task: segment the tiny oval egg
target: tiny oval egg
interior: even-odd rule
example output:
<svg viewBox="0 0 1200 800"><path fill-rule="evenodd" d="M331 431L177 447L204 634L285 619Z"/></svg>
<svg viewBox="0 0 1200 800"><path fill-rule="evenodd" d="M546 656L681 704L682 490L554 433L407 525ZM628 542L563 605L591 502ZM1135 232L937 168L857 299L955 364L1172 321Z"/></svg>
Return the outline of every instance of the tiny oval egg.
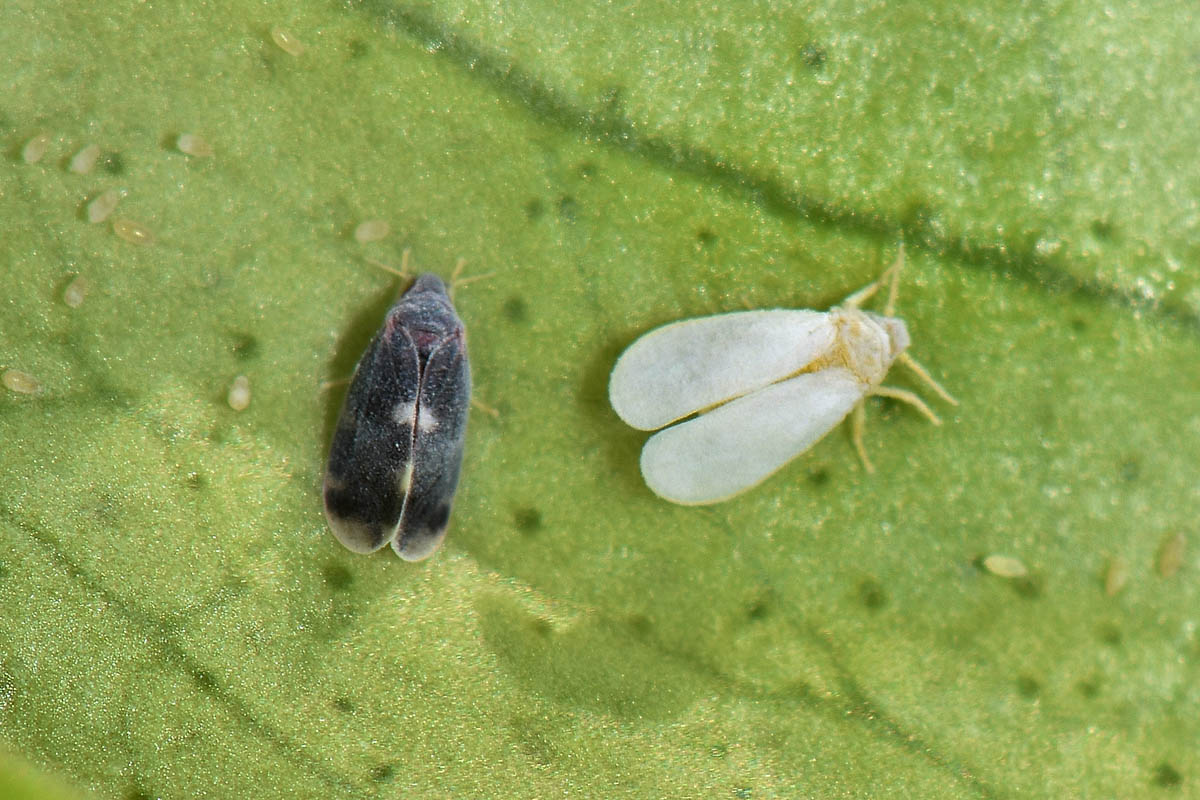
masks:
<svg viewBox="0 0 1200 800"><path fill-rule="evenodd" d="M89 281L83 275L77 275L65 288L63 292L63 300L66 305L71 308L77 308L81 306L90 287Z"/></svg>
<svg viewBox="0 0 1200 800"><path fill-rule="evenodd" d="M133 244L146 245L153 243L155 237L149 229L138 223L125 219L118 219L113 222L113 232L120 238Z"/></svg>
<svg viewBox="0 0 1200 800"><path fill-rule="evenodd" d="M379 219L371 219L362 222L356 228L354 234L354 239L361 244L378 241L389 235L390 231L390 226L385 220Z"/></svg>
<svg viewBox="0 0 1200 800"><path fill-rule="evenodd" d="M1185 559L1186 539L1182 532L1166 537L1160 547L1157 564L1157 568L1161 577L1169 578L1175 575L1183 565Z"/></svg>
<svg viewBox="0 0 1200 800"><path fill-rule="evenodd" d="M82 175L90 173L96 164L101 152L99 145L95 144L90 144L78 151L72 158L69 164L69 171L73 173Z"/></svg>
<svg viewBox="0 0 1200 800"><path fill-rule="evenodd" d="M211 157L213 154L213 150L210 144L201 136L197 134L187 133L182 133L177 139L176 145L179 151L187 155L202 158Z"/></svg>
<svg viewBox="0 0 1200 800"><path fill-rule="evenodd" d="M231 385L227 397L227 402L232 409L239 412L245 410L249 406L251 397L250 384L248 377L244 375L237 375Z"/></svg>
<svg viewBox="0 0 1200 800"><path fill-rule="evenodd" d="M279 27L272 27L270 31L270 36L277 47L293 57L300 57L305 51L305 46L291 33Z"/></svg>
<svg viewBox="0 0 1200 800"><path fill-rule="evenodd" d="M986 557L983 561L984 567L991 573L999 577L1011 579L1025 577L1028 573L1026 566L1017 558L1004 555L993 554Z"/></svg>
<svg viewBox="0 0 1200 800"><path fill-rule="evenodd" d="M45 156L51 142L50 134L42 132L35 135L26 142L22 149L22 159L28 164L33 164L38 162Z"/></svg>
<svg viewBox="0 0 1200 800"><path fill-rule="evenodd" d="M107 189L87 204L87 217L90 223L99 223L106 220L116 208L125 192L114 189Z"/></svg>
<svg viewBox="0 0 1200 800"><path fill-rule="evenodd" d="M40 383L33 375L14 369L8 369L0 376L0 380L6 388L15 393L30 395L35 394L42 388Z"/></svg>
<svg viewBox="0 0 1200 800"><path fill-rule="evenodd" d="M1104 576L1104 586L1105 594L1109 597L1114 597L1122 591L1129 579L1129 565L1123 558L1115 557L1108 564Z"/></svg>

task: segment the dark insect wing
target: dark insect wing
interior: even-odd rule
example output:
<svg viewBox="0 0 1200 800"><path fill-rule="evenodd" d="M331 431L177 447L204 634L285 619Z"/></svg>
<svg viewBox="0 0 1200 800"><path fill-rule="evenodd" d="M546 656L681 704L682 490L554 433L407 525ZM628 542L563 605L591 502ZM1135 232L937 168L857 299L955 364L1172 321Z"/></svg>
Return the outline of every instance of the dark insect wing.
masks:
<svg viewBox="0 0 1200 800"><path fill-rule="evenodd" d="M456 326L430 353L421 377L412 462L414 466L399 534L392 542L394 550L404 559L414 561L426 558L437 549L445 535L462 462L470 393L470 377L463 328L455 317Z"/></svg>
<svg viewBox="0 0 1200 800"><path fill-rule="evenodd" d="M394 539L401 520L407 487L403 484L412 457L413 425L396 410L415 407L420 381L419 351L405 328L385 325L361 358L349 387L332 444L324 486L325 511L332 531L343 545L354 552L367 553L379 549Z"/></svg>

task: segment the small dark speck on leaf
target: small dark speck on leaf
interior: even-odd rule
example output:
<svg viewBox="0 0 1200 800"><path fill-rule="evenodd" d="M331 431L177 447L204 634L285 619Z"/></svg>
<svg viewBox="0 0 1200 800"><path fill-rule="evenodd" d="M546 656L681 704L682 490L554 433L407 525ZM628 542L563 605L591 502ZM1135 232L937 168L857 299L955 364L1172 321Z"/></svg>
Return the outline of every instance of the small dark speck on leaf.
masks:
<svg viewBox="0 0 1200 800"><path fill-rule="evenodd" d="M515 323L523 323L527 321L528 316L526 303L521 297L510 297L504 304L502 308L502 312L508 321Z"/></svg>
<svg viewBox="0 0 1200 800"><path fill-rule="evenodd" d="M542 526L542 514L538 509L531 507L523 507L516 509L513 513L513 520L514 524L521 532L529 534L538 532Z"/></svg>
<svg viewBox="0 0 1200 800"><path fill-rule="evenodd" d="M575 222L578 210L578 202L572 197L568 195L564 195L558 199L558 214L560 218L567 222Z"/></svg>
<svg viewBox="0 0 1200 800"><path fill-rule="evenodd" d="M192 672L191 677L196 685L203 690L213 690L216 686L216 681L213 675L208 671L201 669L197 669Z"/></svg>
<svg viewBox="0 0 1200 800"><path fill-rule="evenodd" d="M384 764L376 767L372 769L371 774L372 780L380 783L389 781L395 776L395 769L392 765Z"/></svg>
<svg viewBox="0 0 1200 800"><path fill-rule="evenodd" d="M597 169L593 163L585 161L578 166L578 175L585 180L590 179L595 176Z"/></svg>
<svg viewBox="0 0 1200 800"><path fill-rule="evenodd" d="M921 200L917 199L912 201L903 208L901 214L901 226L911 240L923 241L928 234L932 233L942 226L942 220L937 208Z"/></svg>
<svg viewBox="0 0 1200 800"><path fill-rule="evenodd" d="M609 86L599 94L598 99L599 104L603 107L603 112L611 119L616 119L623 115L624 103L624 89L620 86Z"/></svg>
<svg viewBox="0 0 1200 800"><path fill-rule="evenodd" d="M369 53L369 47L365 42L358 38L354 38L349 41L347 45L349 54L352 59L358 59L363 57Z"/></svg>
<svg viewBox="0 0 1200 800"><path fill-rule="evenodd" d="M956 93L956 88L952 83L939 81L932 88L931 95L936 99L944 106L950 106L954 104Z"/></svg>
<svg viewBox="0 0 1200 800"><path fill-rule="evenodd" d="M830 479L830 475L829 470L823 467L819 467L810 470L807 477L809 483L815 486L823 486L829 483Z"/></svg>
<svg viewBox="0 0 1200 800"><path fill-rule="evenodd" d="M322 573L325 582L332 590L344 590L352 584L353 580L353 576L349 569L340 564L328 564L323 568Z"/></svg>
<svg viewBox="0 0 1200 800"><path fill-rule="evenodd" d="M825 49L811 42L804 45L801 49L801 56L805 64L809 67L814 69L819 69L824 66L827 56Z"/></svg>
<svg viewBox="0 0 1200 800"><path fill-rule="evenodd" d="M524 211L528 219L532 221L539 219L543 216L545 210L543 202L539 198L534 198L527 201L524 206Z"/></svg>
<svg viewBox="0 0 1200 800"><path fill-rule="evenodd" d="M864 607L872 611L879 610L887 605L887 594L882 584L877 580L873 578L867 578L860 583L858 589L858 596Z"/></svg>
<svg viewBox="0 0 1200 800"><path fill-rule="evenodd" d="M1027 575L1027 576L1016 578L1011 581L1012 586L1017 595L1025 599L1032 600L1036 600L1040 598L1042 594L1042 586L1041 579L1034 575Z"/></svg>
<svg viewBox="0 0 1200 800"><path fill-rule="evenodd" d="M125 165L122 155L118 152L110 152L102 155L100 159L101 168L110 175L122 175L125 171Z"/></svg>
<svg viewBox="0 0 1200 800"><path fill-rule="evenodd" d="M1120 645L1122 641L1122 634L1120 628L1114 624L1110 623L1105 623L1098 628L1098 636L1100 641L1107 645L1115 647Z"/></svg>
<svg viewBox="0 0 1200 800"><path fill-rule="evenodd" d="M752 621L759 621L767 617L771 611L770 604L764 599L759 599L752 603L746 611L747 618Z"/></svg>
<svg viewBox="0 0 1200 800"><path fill-rule="evenodd" d="M208 483L207 478L201 473L197 471L189 471L185 477L185 485L189 488L195 490L201 490L207 487Z"/></svg>
<svg viewBox="0 0 1200 800"><path fill-rule="evenodd" d="M334 708L340 712L348 714L354 712L354 707L350 700L344 697L339 697L334 699L333 704Z"/></svg>
<svg viewBox="0 0 1200 800"><path fill-rule="evenodd" d="M1094 699L1099 695L1100 689L1100 685L1098 679L1090 678L1079 681L1077 688L1081 696L1087 699Z"/></svg>
<svg viewBox="0 0 1200 800"><path fill-rule="evenodd" d="M628 621L629 627L634 636L639 639L644 639L648 637L652 631L653 625L649 618L642 614L634 614L629 617Z"/></svg>
<svg viewBox="0 0 1200 800"><path fill-rule="evenodd" d="M706 249L715 244L718 238L717 234L709 228L703 227L696 232L696 240L699 247Z"/></svg>
<svg viewBox="0 0 1200 800"><path fill-rule="evenodd" d="M1139 460L1135 458L1130 458L1120 464L1118 473L1120 478L1124 481L1129 482L1134 482L1140 477L1141 471L1141 465Z"/></svg>
<svg viewBox="0 0 1200 800"><path fill-rule="evenodd" d="M1155 768L1153 783L1157 786L1165 788L1171 788L1179 786L1183 781L1183 775L1173 766L1167 762L1163 762Z"/></svg>
<svg viewBox="0 0 1200 800"><path fill-rule="evenodd" d="M1039 681L1032 677L1027 675L1018 676L1016 683L1017 690L1019 694L1028 699L1034 699L1039 695L1041 688Z"/></svg>
<svg viewBox="0 0 1200 800"><path fill-rule="evenodd" d="M259 354L260 346L257 338L251 334L241 333L236 333L233 338L233 352L236 358L241 361L248 361L253 359Z"/></svg>
<svg viewBox="0 0 1200 800"><path fill-rule="evenodd" d="M1099 238L1106 239L1113 239L1115 232L1115 227L1111 220L1105 219L1094 220L1091 226L1092 233Z"/></svg>
<svg viewBox="0 0 1200 800"><path fill-rule="evenodd" d="M1069 324L1072 330L1077 333L1081 333L1085 331L1088 326L1086 321L1077 317L1072 319Z"/></svg>

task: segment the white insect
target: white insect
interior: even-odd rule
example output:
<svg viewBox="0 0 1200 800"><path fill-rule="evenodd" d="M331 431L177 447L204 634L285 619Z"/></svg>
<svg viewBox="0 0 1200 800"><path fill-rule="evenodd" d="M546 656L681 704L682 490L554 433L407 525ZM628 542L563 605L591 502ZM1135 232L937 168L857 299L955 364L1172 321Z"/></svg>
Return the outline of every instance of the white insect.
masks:
<svg viewBox="0 0 1200 800"><path fill-rule="evenodd" d="M827 312L779 309L729 313L668 324L639 337L619 358L610 377L609 394L614 411L628 424L642 430L655 430L684 419L648 438L641 455L641 469L649 488L666 500L687 505L714 504L755 486L814 444L852 412L852 441L868 473L874 471L863 444L864 399L875 394L909 403L936 425L941 420L911 391L880 385L892 364L900 360L950 404L958 404L905 350L911 342L904 321L892 316L904 254L902 247L894 264L877 279ZM889 297L882 315L859 309L890 279Z"/></svg>

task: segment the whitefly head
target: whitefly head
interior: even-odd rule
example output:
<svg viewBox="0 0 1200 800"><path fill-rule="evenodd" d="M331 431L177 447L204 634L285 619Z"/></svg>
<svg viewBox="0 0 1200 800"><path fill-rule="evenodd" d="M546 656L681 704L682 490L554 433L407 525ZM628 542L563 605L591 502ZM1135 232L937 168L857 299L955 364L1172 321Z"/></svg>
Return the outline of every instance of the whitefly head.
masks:
<svg viewBox="0 0 1200 800"><path fill-rule="evenodd" d="M910 346L911 340L905 324L901 319L866 312L884 329L887 334L890 345L890 354L892 361Z"/></svg>
<svg viewBox="0 0 1200 800"><path fill-rule="evenodd" d="M450 303L445 283L439 276L433 273L424 273L419 275L401 297L400 302L405 304L411 308L426 305L441 307Z"/></svg>
<svg viewBox="0 0 1200 800"><path fill-rule="evenodd" d="M853 308L840 308L829 312L836 332L834 344L825 362L829 366L839 366L849 369L860 381L870 386L877 386L883 379L897 356L909 346L910 339L904 322L899 319Z"/></svg>
<svg viewBox="0 0 1200 800"><path fill-rule="evenodd" d="M444 282L440 277L432 273L422 273L389 311L387 323L389 330L402 321L404 327L428 334L434 339L448 335L460 326Z"/></svg>

